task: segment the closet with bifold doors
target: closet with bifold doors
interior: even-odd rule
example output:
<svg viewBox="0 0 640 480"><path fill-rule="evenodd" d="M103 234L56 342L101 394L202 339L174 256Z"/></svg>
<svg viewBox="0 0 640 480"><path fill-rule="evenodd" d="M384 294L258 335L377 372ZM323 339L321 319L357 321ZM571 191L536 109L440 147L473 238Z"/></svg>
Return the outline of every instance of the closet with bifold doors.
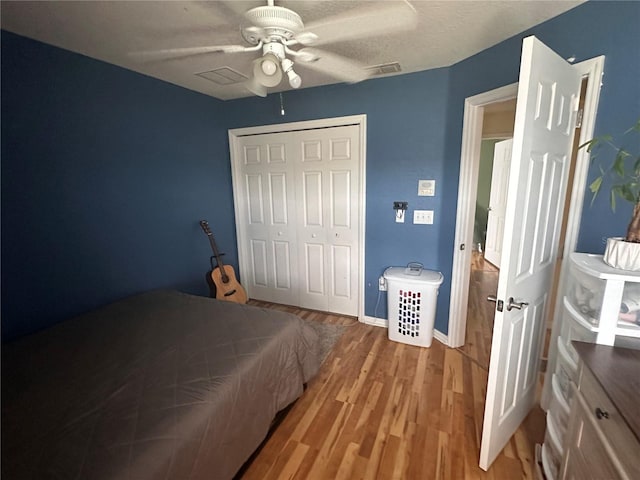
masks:
<svg viewBox="0 0 640 480"><path fill-rule="evenodd" d="M354 124L321 128L296 128L294 123L285 131L242 134L245 129L230 131L230 140L238 247L241 280L250 298L349 315L358 316L361 267L361 211L363 206L361 176L363 165L362 124Z"/></svg>

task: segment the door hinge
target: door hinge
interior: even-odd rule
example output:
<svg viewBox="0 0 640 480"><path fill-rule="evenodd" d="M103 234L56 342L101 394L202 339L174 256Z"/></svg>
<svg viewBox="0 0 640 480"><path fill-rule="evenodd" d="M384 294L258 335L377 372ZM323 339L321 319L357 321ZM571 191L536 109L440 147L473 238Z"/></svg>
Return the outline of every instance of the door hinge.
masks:
<svg viewBox="0 0 640 480"><path fill-rule="evenodd" d="M584 110L585 109L581 108L577 111L576 118L576 123L575 127L576 129L581 128L582 123L584 114Z"/></svg>

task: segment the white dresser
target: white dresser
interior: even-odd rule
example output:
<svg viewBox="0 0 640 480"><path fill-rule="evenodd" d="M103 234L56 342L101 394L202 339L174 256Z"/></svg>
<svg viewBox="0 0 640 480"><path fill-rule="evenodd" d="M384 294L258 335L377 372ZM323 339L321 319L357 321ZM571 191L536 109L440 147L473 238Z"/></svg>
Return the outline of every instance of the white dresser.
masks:
<svg viewBox="0 0 640 480"><path fill-rule="evenodd" d="M640 478L640 410L637 403L640 398L640 351L606 346L574 342L574 347L580 356L578 380L571 406L568 431L564 444L564 454L559 478L563 480L605 480L612 479L631 480Z"/></svg>

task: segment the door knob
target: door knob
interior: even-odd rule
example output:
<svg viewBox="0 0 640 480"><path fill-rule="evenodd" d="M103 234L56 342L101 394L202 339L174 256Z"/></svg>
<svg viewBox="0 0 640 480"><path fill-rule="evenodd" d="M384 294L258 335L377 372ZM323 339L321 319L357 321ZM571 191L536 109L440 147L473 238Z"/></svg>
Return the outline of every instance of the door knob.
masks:
<svg viewBox="0 0 640 480"><path fill-rule="evenodd" d="M522 308L527 306L530 304L527 302L515 302L513 297L509 297L507 304L507 310L510 311L513 309L522 310Z"/></svg>
<svg viewBox="0 0 640 480"><path fill-rule="evenodd" d="M491 302L496 303L498 299L497 300L497 296L493 295L489 295L487 298L487 300Z"/></svg>

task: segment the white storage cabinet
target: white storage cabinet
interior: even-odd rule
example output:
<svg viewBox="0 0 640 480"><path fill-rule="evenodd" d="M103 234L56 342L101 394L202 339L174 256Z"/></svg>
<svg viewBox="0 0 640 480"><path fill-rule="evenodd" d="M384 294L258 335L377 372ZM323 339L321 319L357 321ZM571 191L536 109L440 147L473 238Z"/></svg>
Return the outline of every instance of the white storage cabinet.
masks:
<svg viewBox="0 0 640 480"><path fill-rule="evenodd" d="M560 469L568 423L569 408L578 380L579 355L571 344L571 340L640 349L640 272L632 272L616 269L605 264L601 255L578 253L571 253L569 265L570 269L563 299L563 312L560 320L560 335L557 339L557 355L555 369L552 378L552 395L547 416L547 433L541 451L541 462L547 480L556 480Z"/></svg>

